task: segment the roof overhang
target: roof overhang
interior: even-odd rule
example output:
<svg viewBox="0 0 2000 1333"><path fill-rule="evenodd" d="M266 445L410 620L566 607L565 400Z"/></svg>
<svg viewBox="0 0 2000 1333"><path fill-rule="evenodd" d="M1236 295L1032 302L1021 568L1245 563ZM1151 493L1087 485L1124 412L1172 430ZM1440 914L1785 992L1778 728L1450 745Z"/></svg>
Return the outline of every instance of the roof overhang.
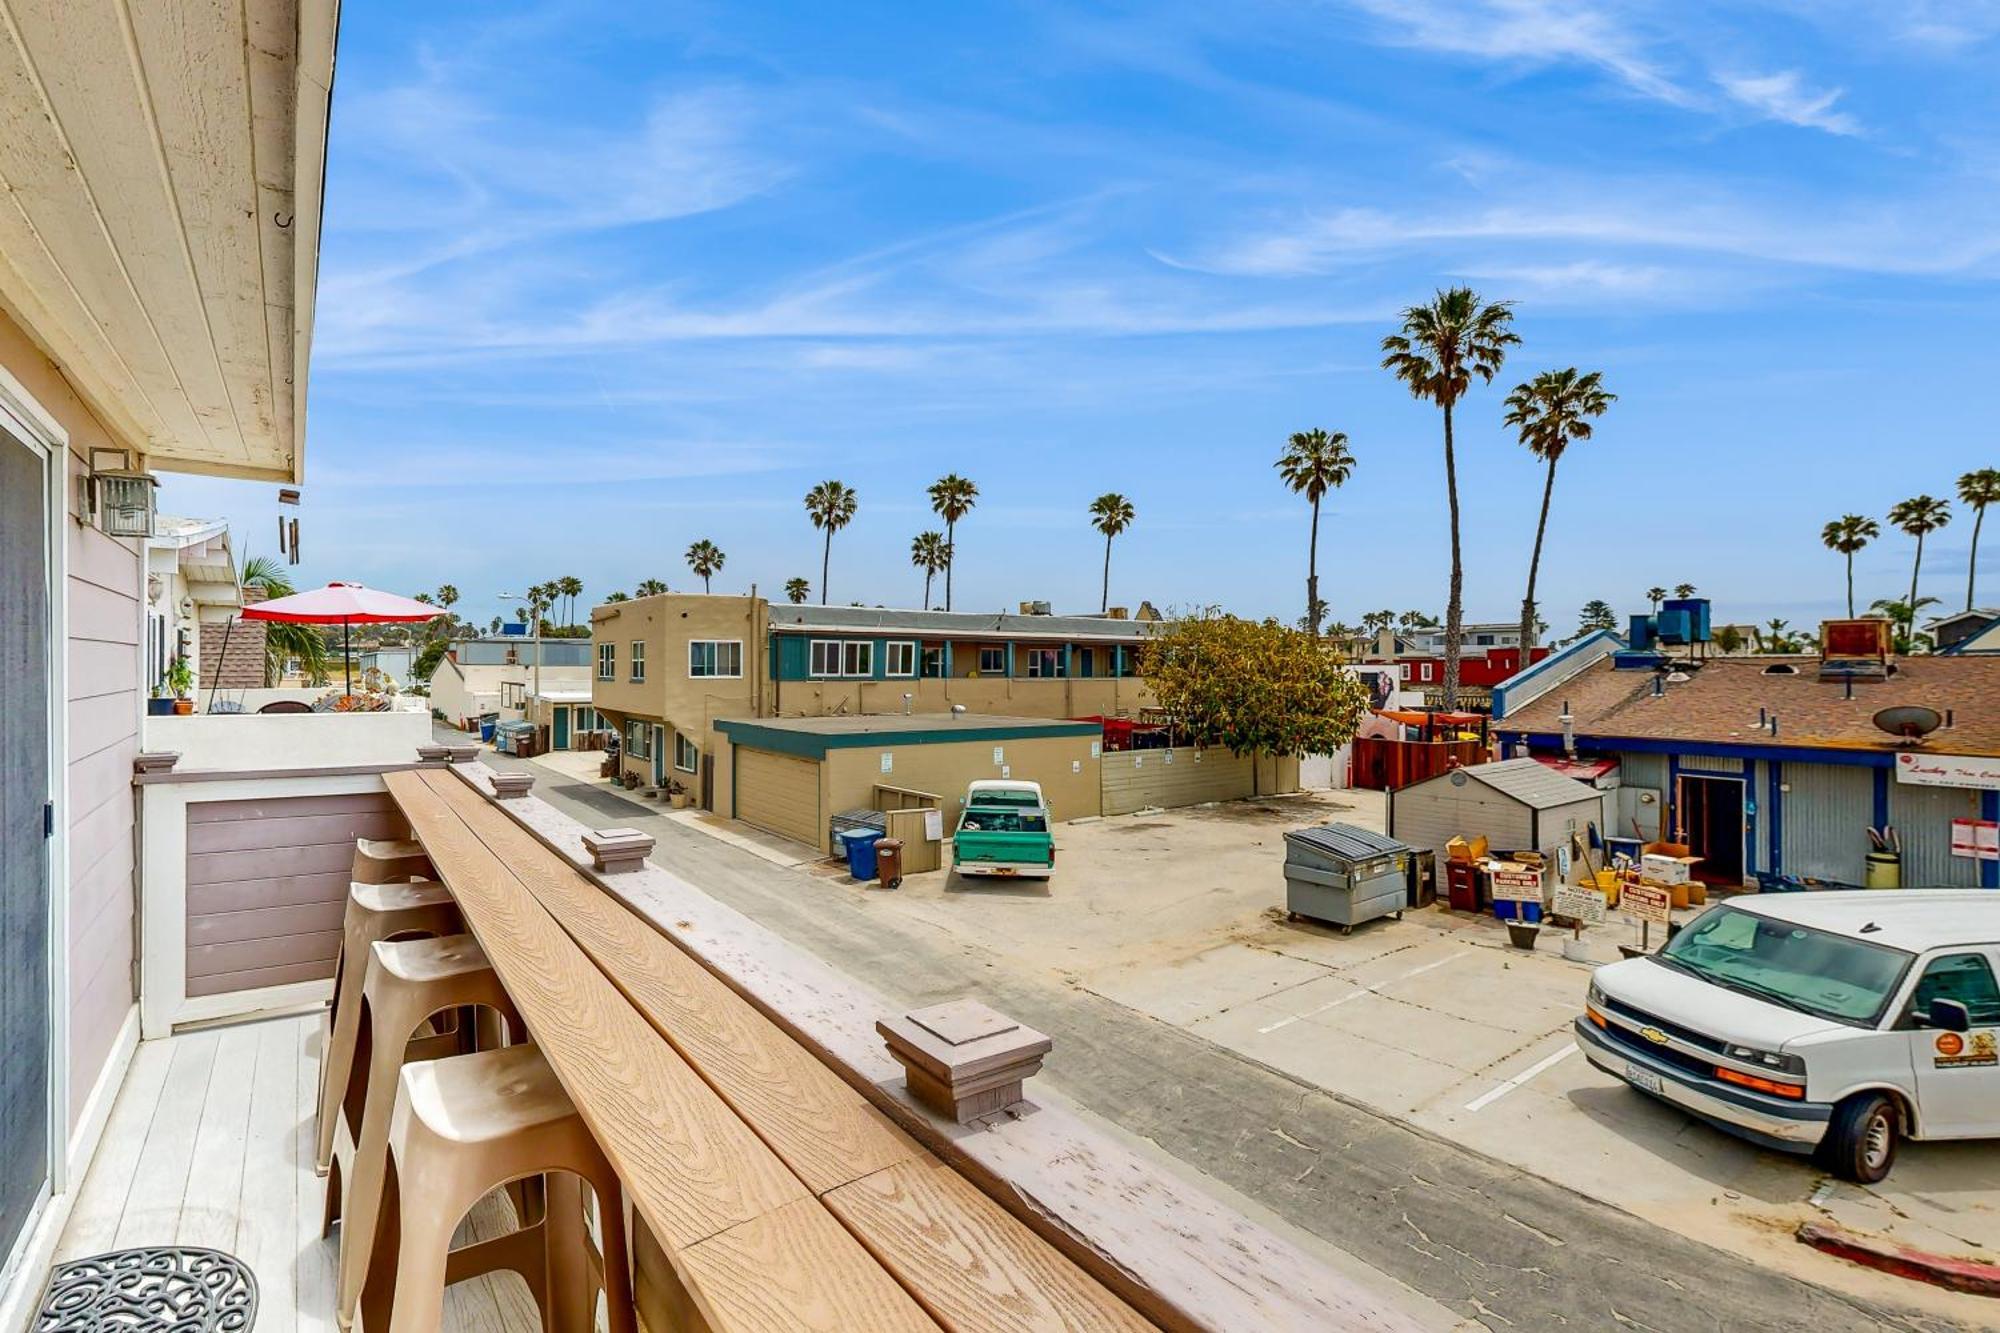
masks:
<svg viewBox="0 0 2000 1333"><path fill-rule="evenodd" d="M122 0L0 0L0 305L48 353L105 425L151 469L298 483L304 468L305 399L319 253L324 166L339 0L250 0L224 5L153 4Z"/></svg>

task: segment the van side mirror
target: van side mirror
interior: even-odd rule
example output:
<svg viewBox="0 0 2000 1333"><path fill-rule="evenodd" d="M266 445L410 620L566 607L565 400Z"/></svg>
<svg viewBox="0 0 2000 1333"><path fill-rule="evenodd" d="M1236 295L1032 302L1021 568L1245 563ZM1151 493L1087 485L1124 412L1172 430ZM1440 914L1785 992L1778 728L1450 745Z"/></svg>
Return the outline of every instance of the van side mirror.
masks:
<svg viewBox="0 0 2000 1333"><path fill-rule="evenodd" d="M1969 1009L1963 1002L1944 998L1934 998L1929 1005L1925 1025L1931 1028L1956 1033L1964 1033L1971 1028Z"/></svg>

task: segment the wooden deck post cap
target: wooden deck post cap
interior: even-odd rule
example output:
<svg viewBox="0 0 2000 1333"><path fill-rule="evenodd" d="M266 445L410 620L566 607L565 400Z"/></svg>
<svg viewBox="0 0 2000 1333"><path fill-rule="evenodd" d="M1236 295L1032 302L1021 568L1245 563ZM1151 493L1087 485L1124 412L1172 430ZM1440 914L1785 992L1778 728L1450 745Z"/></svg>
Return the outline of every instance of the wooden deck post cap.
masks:
<svg viewBox="0 0 2000 1333"><path fill-rule="evenodd" d="M977 1000L960 999L877 1022L876 1029L885 1040L891 1055L904 1067L909 1090L922 1103L959 1123L965 1123L1022 1101L1022 1083L1038 1071L1053 1042L1046 1035L1018 1023Z"/></svg>
<svg viewBox="0 0 2000 1333"><path fill-rule="evenodd" d="M491 780L495 796L503 799L523 796L527 794L535 781L534 774L515 772L517 773L495 773Z"/></svg>
<svg viewBox="0 0 2000 1333"><path fill-rule="evenodd" d="M476 744L453 744L445 747L449 761L453 763L474 762L478 757L480 747Z"/></svg>
<svg viewBox="0 0 2000 1333"><path fill-rule="evenodd" d="M417 754L420 762L431 763L449 762L452 748L441 744L427 744L417 746Z"/></svg>
<svg viewBox="0 0 2000 1333"><path fill-rule="evenodd" d="M585 832L582 836L583 845L592 857L594 867L601 872L607 873L636 868L643 863L654 847L655 839L633 828L616 827Z"/></svg>

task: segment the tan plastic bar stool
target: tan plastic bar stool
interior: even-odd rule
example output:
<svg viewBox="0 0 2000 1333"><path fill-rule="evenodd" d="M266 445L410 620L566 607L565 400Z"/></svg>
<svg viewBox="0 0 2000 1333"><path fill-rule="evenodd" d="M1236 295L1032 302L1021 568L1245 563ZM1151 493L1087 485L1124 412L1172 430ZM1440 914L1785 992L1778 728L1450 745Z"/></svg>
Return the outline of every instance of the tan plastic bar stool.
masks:
<svg viewBox="0 0 2000 1333"><path fill-rule="evenodd" d="M458 908L443 884L428 882L353 882L345 912L342 943L336 958L334 989L322 1051L316 1131L315 1170L324 1175L331 1161L340 1101L351 1077L358 1034L363 985L374 942L399 937L456 935L465 930Z"/></svg>
<svg viewBox="0 0 2000 1333"><path fill-rule="evenodd" d="M367 1333L433 1333L440 1325L445 1285L500 1268L518 1270L536 1296L546 1333L588 1333L593 1328L599 1270L611 1333L635 1333L623 1202L617 1177L543 1056L529 1044L403 1066L391 1120L385 1194L369 1265L362 1315ZM453 1249L450 1240L463 1215L483 1196L500 1185L538 1173L548 1177L547 1208L541 1221L501 1237ZM595 1193L602 1246L593 1264L578 1179Z"/></svg>
<svg viewBox="0 0 2000 1333"><path fill-rule="evenodd" d="M349 1326L359 1299L380 1203L397 1075L407 1062L435 1059L469 1050L474 1024L462 1024L455 1033L426 1033L425 1023L436 1014L475 1006L499 1013L514 1040L525 1038L522 1022L482 950L470 934L441 937L374 943L364 985L353 1072L337 1102L329 1107L340 1127L327 1181L323 1234L330 1234L336 1218L342 1223L336 1310L342 1328Z"/></svg>
<svg viewBox="0 0 2000 1333"><path fill-rule="evenodd" d="M388 883L407 882L413 879L436 879L435 871L420 842L413 839L388 840L359 838L356 843L351 876L352 881L362 883Z"/></svg>

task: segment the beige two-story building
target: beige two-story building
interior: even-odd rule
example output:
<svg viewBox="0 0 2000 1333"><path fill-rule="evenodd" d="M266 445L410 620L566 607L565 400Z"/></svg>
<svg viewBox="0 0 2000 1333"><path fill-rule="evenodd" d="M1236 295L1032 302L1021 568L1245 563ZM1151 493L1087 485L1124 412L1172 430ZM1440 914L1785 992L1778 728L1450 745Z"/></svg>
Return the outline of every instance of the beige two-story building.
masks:
<svg viewBox="0 0 2000 1333"><path fill-rule="evenodd" d="M960 706L966 713L1057 719L1135 716L1154 701L1139 672L1139 651L1156 623L1106 616L924 611L774 604L761 597L672 593L599 606L592 612L592 703L603 723L620 732L624 770L657 787L677 781L705 806L714 806L714 771L704 758L717 750L714 722L722 718L811 717L893 713L942 714Z"/></svg>

